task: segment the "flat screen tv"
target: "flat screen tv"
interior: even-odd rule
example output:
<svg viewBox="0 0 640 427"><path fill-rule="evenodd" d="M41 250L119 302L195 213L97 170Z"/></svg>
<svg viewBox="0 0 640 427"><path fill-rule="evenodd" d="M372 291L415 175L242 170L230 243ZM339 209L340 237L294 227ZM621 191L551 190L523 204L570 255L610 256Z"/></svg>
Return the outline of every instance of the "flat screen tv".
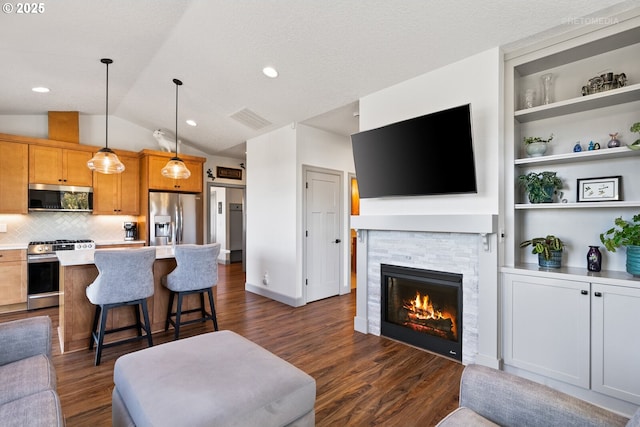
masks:
<svg viewBox="0 0 640 427"><path fill-rule="evenodd" d="M435 195L477 192L472 133L471 106L468 104L395 123L382 127L357 133L351 136L359 194L361 198L375 198L395 196Z"/></svg>

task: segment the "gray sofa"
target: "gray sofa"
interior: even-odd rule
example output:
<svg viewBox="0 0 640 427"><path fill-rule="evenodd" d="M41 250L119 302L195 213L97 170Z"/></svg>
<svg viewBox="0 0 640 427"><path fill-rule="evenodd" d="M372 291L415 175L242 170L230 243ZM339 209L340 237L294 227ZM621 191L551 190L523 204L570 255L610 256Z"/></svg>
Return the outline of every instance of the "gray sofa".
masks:
<svg viewBox="0 0 640 427"><path fill-rule="evenodd" d="M51 319L47 316L40 316L0 324L0 426L6 427L43 426L64 426L64 421L59 398L56 392L56 375L51 359Z"/></svg>
<svg viewBox="0 0 640 427"><path fill-rule="evenodd" d="M496 426L541 427L553 426L574 427L619 426L640 427L640 408L630 420L629 419L553 389L544 385L504 372L478 365L470 365L465 368L461 379L459 407L440 422L437 427L470 426Z"/></svg>

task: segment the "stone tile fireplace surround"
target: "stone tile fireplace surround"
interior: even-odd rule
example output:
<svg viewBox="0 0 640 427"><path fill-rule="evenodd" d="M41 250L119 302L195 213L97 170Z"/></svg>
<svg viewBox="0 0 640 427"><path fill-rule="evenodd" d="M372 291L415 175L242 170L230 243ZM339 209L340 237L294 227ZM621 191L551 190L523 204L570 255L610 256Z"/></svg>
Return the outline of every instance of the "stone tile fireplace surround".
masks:
<svg viewBox="0 0 640 427"><path fill-rule="evenodd" d="M462 364L478 363L498 367L497 284L497 215L373 215L352 217L351 227L358 230L357 255L357 307L354 329L360 332L380 335L380 288L380 267L381 263L463 274L463 303Z"/></svg>

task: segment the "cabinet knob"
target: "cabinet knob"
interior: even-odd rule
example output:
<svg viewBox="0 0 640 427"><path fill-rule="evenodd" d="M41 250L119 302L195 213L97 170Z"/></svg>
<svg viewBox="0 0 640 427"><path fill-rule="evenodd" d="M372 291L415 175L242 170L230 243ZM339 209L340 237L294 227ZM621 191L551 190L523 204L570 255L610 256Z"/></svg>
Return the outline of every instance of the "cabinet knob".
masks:
<svg viewBox="0 0 640 427"><path fill-rule="evenodd" d="M584 295L588 295L588 291L586 290L581 290L581 294Z"/></svg>
<svg viewBox="0 0 640 427"><path fill-rule="evenodd" d="M602 293L600 292L596 292L593 294L597 297L602 297Z"/></svg>

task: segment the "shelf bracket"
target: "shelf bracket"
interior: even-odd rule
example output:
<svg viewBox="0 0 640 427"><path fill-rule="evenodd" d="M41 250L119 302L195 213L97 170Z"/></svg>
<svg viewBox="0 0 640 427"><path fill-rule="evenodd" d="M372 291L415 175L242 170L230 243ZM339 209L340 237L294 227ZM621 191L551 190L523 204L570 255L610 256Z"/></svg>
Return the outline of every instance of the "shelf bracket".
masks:
<svg viewBox="0 0 640 427"><path fill-rule="evenodd" d="M487 233L481 233L480 235L482 239L483 247L484 251L486 252L490 252L489 235L488 237Z"/></svg>

